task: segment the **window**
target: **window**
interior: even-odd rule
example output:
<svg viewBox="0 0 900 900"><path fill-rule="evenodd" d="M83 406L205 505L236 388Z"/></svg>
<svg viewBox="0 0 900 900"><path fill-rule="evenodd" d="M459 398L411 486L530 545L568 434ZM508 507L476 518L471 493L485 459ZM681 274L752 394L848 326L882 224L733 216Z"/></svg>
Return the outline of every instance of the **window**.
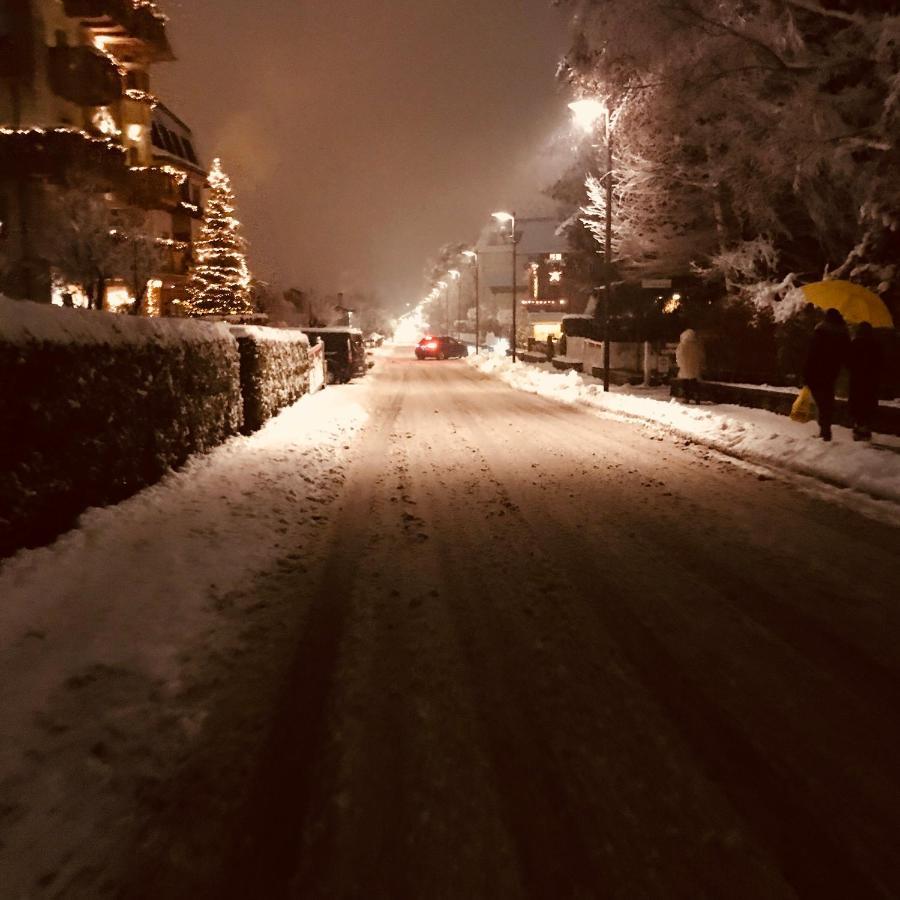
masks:
<svg viewBox="0 0 900 900"><path fill-rule="evenodd" d="M193 146L191 140L186 137L182 137L182 143L184 147L187 159L192 163L197 164L198 160Z"/></svg>

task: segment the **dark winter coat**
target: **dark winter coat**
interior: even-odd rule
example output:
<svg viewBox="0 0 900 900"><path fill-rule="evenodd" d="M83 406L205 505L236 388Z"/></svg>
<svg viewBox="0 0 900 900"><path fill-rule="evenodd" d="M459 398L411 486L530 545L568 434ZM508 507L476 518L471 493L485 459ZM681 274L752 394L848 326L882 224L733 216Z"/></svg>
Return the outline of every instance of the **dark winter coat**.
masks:
<svg viewBox="0 0 900 900"><path fill-rule="evenodd" d="M804 382L811 388L824 388L833 390L842 366L846 363L849 350L850 338L844 320L836 321L827 319L814 329L814 331L804 370Z"/></svg>
<svg viewBox="0 0 900 900"><path fill-rule="evenodd" d="M872 415L877 407L878 395L882 364L882 349L871 327L861 327L856 336L850 344L848 358L849 380L849 401L851 413L855 421L865 421Z"/></svg>

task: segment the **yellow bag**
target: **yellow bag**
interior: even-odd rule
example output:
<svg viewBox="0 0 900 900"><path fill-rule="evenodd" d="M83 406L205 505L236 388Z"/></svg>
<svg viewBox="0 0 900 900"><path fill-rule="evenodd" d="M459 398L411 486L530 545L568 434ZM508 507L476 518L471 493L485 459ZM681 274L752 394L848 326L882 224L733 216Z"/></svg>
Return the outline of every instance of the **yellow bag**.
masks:
<svg viewBox="0 0 900 900"><path fill-rule="evenodd" d="M816 418L817 412L815 403L809 386L804 386L798 395L791 409L790 417L793 421L801 423L806 423Z"/></svg>

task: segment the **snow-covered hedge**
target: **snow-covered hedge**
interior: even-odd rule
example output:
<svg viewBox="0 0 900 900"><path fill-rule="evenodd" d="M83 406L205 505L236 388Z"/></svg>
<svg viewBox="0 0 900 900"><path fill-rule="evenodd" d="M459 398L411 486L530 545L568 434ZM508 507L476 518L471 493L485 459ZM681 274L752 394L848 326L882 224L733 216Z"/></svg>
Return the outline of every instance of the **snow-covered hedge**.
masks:
<svg viewBox="0 0 900 900"><path fill-rule="evenodd" d="M266 421L310 391L309 341L304 333L295 329L279 329L254 326L235 326L231 330L240 347L240 378L243 397L244 432L248 434L258 430Z"/></svg>
<svg viewBox="0 0 900 900"><path fill-rule="evenodd" d="M170 319L146 319L0 299L0 556L20 547L41 543L71 525L84 508L114 502L159 479L167 469L181 465L192 453L210 449L241 429L242 415L237 344L225 326Z"/></svg>

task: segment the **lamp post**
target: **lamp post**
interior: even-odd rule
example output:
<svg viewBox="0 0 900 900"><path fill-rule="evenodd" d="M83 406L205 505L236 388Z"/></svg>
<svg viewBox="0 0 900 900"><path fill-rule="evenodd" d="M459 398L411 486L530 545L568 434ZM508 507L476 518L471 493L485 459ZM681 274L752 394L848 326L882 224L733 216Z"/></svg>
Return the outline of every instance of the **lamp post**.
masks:
<svg viewBox="0 0 900 900"><path fill-rule="evenodd" d="M479 260L477 251L471 250L466 250L462 252L470 261L472 265L474 274L475 302L475 340L476 356L479 352L480 305L479 288Z"/></svg>
<svg viewBox="0 0 900 900"><path fill-rule="evenodd" d="M448 283L445 281L441 281L437 283L439 289L444 292L444 313L445 333L449 334L449 296Z"/></svg>
<svg viewBox="0 0 900 900"><path fill-rule="evenodd" d="M458 323L459 319L460 306L461 274L459 270L455 269L451 269L447 273L456 284L456 290L457 296L456 301L456 321L457 325L456 330L456 337L459 337Z"/></svg>
<svg viewBox="0 0 900 900"><path fill-rule="evenodd" d="M613 139L609 107L602 101L595 98L584 98L568 104L576 123L586 133L592 133L600 120L604 121L604 137L606 149L606 170L605 185L606 191L605 220L604 277L604 299L602 311L603 357L603 383L605 392L609 392L610 382L610 367L609 322L612 287L612 266L613 262L612 245L613 171Z"/></svg>
<svg viewBox="0 0 900 900"><path fill-rule="evenodd" d="M492 214L493 218L502 223L510 222L511 228L512 262L512 334L511 338L512 360L514 364L517 360L517 353L516 349L517 341L517 249L516 226L516 214L500 211Z"/></svg>

